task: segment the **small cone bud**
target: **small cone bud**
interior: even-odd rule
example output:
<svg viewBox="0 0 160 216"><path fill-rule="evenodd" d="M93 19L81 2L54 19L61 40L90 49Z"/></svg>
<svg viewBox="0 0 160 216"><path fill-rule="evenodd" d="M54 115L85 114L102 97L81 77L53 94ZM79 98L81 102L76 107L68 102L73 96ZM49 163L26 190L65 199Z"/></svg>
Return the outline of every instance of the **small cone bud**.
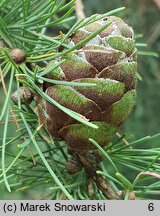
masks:
<svg viewBox="0 0 160 216"><path fill-rule="evenodd" d="M26 58L26 56L24 52L24 51L21 50L16 48L17 49L13 49L10 53L10 55L12 59L16 64L20 64L25 62Z"/></svg>
<svg viewBox="0 0 160 216"><path fill-rule="evenodd" d="M18 90L14 92L11 96L11 97L14 101L18 102L18 96L20 99L21 103L26 103L24 102L31 103L32 99L33 99L33 95L31 91L28 87L20 87L19 92Z"/></svg>

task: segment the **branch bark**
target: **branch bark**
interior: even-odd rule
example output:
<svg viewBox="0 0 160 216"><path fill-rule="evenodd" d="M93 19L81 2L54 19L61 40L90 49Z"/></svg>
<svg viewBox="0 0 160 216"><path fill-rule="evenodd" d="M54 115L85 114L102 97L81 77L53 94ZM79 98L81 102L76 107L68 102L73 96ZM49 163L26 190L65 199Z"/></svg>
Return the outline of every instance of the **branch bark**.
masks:
<svg viewBox="0 0 160 216"><path fill-rule="evenodd" d="M85 18L84 7L82 0L76 0L75 5L75 10L77 18L78 19L84 19Z"/></svg>
<svg viewBox="0 0 160 216"><path fill-rule="evenodd" d="M160 11L160 0L152 0L156 5Z"/></svg>
<svg viewBox="0 0 160 216"><path fill-rule="evenodd" d="M103 194L106 198L106 199L111 200L118 200L122 199L122 196L115 191L115 190L107 180L106 178L96 173L98 169L98 163L97 158L99 161L98 155L96 154L91 155L87 153L79 153L78 155L82 164L86 170L86 172L91 179L96 183L97 187L101 190Z"/></svg>

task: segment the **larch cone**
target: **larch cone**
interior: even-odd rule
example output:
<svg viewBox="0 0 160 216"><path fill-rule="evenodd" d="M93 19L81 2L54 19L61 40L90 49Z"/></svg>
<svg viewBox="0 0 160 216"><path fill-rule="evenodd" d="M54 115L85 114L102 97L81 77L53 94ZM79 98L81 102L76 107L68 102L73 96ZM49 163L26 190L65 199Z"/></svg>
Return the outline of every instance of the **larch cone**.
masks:
<svg viewBox="0 0 160 216"><path fill-rule="evenodd" d="M129 116L135 104L136 98L136 83L137 57L133 29L126 24L119 18L114 16L110 16L81 28L76 32L70 36L70 45L74 45L84 39L99 28L103 26L106 22L110 21L112 22L109 26L83 46L79 48L79 52L76 54L68 54L65 62L60 65L57 69L47 75L48 78L53 79L86 83L94 83L97 85L90 87L74 87L62 85L53 85L49 83L44 83L43 89L49 96L62 105L74 111L79 113L91 122L98 126L98 129L95 129L78 122L53 105L41 98L38 102L37 109L40 122L44 124L48 132L54 137L63 138L66 142L69 150L72 150L77 152L93 150L96 148L90 143L89 138L94 139L102 147L106 145L110 140L111 136L115 133L120 124ZM57 62L55 61L48 64L54 64Z"/></svg>

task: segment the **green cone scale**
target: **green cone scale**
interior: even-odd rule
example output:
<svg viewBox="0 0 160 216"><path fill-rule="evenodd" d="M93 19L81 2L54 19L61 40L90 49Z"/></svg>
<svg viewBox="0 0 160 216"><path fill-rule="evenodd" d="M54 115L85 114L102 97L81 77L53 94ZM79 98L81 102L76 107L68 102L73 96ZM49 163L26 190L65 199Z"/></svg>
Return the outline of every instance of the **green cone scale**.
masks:
<svg viewBox="0 0 160 216"><path fill-rule="evenodd" d="M111 24L94 38L79 48L80 52L75 52L78 54L68 54L66 57L66 61L61 64L59 68L47 75L48 78L57 79L67 81L83 83L93 83L97 85L88 87L82 86L71 86L55 85L44 83L44 91L52 98L60 104L80 114L91 122L98 126L98 129L94 129L79 122L72 118L56 107L43 99L40 99L37 104L37 112L39 117L40 123L43 123L48 132L54 137L63 138L66 142L69 149L77 151L92 150L94 149L93 145L88 141L90 137L100 144L102 147L106 145L117 130L119 126L130 114L135 104L136 98L136 81L137 61L134 34L133 30L119 18L114 16L110 16L82 28L70 36L70 44L76 45L79 42L83 40L96 30L101 27L109 21ZM54 64L55 62L50 63Z"/></svg>

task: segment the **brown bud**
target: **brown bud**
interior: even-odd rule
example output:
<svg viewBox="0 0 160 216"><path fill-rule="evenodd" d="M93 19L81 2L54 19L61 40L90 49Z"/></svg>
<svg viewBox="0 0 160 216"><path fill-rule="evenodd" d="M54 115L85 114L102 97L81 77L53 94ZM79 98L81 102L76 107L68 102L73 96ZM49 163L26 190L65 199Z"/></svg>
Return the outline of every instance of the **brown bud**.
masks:
<svg viewBox="0 0 160 216"><path fill-rule="evenodd" d="M20 64L24 62L25 62L26 58L26 56L24 52L24 51L21 50L16 48L16 49L11 50L10 55L12 59L16 64Z"/></svg>
<svg viewBox="0 0 160 216"><path fill-rule="evenodd" d="M31 103L32 99L33 99L33 95L31 91L28 87L22 86L24 87L20 87L19 92L18 92L18 90L14 92L11 96L12 99L17 102L18 100L18 93L20 94L19 95L21 103L26 103L24 102Z"/></svg>

